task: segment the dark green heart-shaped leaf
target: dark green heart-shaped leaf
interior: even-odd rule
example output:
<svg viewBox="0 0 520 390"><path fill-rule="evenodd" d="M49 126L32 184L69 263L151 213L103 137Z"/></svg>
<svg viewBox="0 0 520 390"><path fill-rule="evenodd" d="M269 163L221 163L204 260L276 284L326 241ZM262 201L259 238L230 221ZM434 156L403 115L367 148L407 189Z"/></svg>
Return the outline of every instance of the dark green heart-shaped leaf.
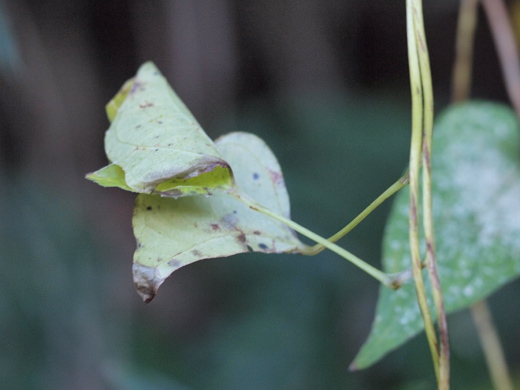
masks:
<svg viewBox="0 0 520 390"><path fill-rule="evenodd" d="M519 127L516 115L508 108L497 104L473 102L451 107L442 116L435 127L432 164L434 221L436 238L438 270L444 294L445 306L448 313L465 308L487 296L520 274L520 172L518 164ZM373 329L351 367L360 369L369 366L422 330L423 324L417 303L413 284L409 283L397 291L381 288ZM408 211L409 191L405 188L396 197L387 225L383 245L383 266L386 272L396 272L410 267L408 232Z"/></svg>
<svg viewBox="0 0 520 390"><path fill-rule="evenodd" d="M107 115L112 123L105 136L105 149L111 164L87 176L87 178L103 186L114 186L140 193L154 193L169 197L178 197L205 194L228 190L233 187L233 177L228 163L223 160L211 139L207 136L193 116L172 89L153 63L149 62L141 66L135 78L128 80L107 106Z"/></svg>
<svg viewBox="0 0 520 390"><path fill-rule="evenodd" d="M298 252L303 246L292 230L285 225L271 218L252 210L230 194L222 193L207 197L201 196L176 199L165 198L154 195L139 195L136 202L133 221L134 231L138 244L134 257L134 282L140 295L148 302L154 297L158 288L171 273L181 267L202 259L228 256L239 253L253 251L268 253ZM233 168L238 187L268 209L287 217L290 213L289 198L281 170L275 156L261 139L251 134L238 132L226 135L216 141L217 147Z"/></svg>

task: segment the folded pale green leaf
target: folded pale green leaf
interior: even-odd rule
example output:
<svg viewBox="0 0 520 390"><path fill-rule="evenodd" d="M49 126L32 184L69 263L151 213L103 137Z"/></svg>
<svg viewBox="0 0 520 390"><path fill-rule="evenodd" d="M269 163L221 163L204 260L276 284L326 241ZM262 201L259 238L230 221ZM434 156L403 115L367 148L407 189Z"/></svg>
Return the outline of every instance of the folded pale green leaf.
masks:
<svg viewBox="0 0 520 390"><path fill-rule="evenodd" d="M444 297L445 307L448 313L465 308L486 297L505 284L520 275L520 172L518 164L519 126L515 113L508 108L497 104L473 102L452 107L441 117L435 128L432 163L434 220L436 240L438 269ZM368 339L355 359L352 368L366 368L421 331L423 324L417 303L414 286L410 283L395 292L381 287L374 323ZM409 190L401 190L395 200L385 233L383 245L383 266L385 271L393 273L410 267L408 236L408 210ZM431 311L435 312L430 298ZM424 270L425 279L429 278Z"/></svg>
<svg viewBox="0 0 520 390"><path fill-rule="evenodd" d="M233 175L228 163L222 158L211 139L207 136L196 120L172 89L153 63L149 62L141 66L136 76L127 82L107 106L107 115L112 122L105 136L105 150L111 164L87 176L87 178L103 186L113 186L140 193L153 194L176 198L184 196L206 194L229 190L234 184Z"/></svg>
<svg viewBox="0 0 520 390"><path fill-rule="evenodd" d="M133 224L138 246L134 256L134 282L139 293L147 303L153 298L159 287L170 274L181 267L202 259L228 256L239 253L253 251L268 253L298 252L303 246L292 230L280 222L254 211L231 195L223 193L207 197L186 197L178 199L172 199L151 195L139 195L136 202ZM282 173L275 156L263 141L254 135L245 133L232 133L217 139L216 144L223 157L228 161L233 168L238 187L262 205L279 214L289 218L290 210L289 199Z"/></svg>

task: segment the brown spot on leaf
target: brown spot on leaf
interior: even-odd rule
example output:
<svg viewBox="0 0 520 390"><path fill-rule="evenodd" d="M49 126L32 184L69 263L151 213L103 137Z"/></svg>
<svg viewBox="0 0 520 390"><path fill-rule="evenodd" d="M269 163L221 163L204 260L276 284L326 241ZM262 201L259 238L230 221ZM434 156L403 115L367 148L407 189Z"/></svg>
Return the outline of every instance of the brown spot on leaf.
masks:
<svg viewBox="0 0 520 390"><path fill-rule="evenodd" d="M227 214L222 217L221 221L223 225L224 226L229 229L235 229L238 221L237 217L232 214Z"/></svg>
<svg viewBox="0 0 520 390"><path fill-rule="evenodd" d="M261 235L262 233L260 231L256 230L252 233L256 235Z"/></svg>
<svg viewBox="0 0 520 390"><path fill-rule="evenodd" d="M279 185L284 184L283 177L281 173L281 172L274 171L272 170L268 170L271 180L275 185Z"/></svg>
<svg viewBox="0 0 520 390"><path fill-rule="evenodd" d="M219 230L220 229L220 225L218 224L211 224L211 229L215 231L215 230Z"/></svg>
<svg viewBox="0 0 520 390"><path fill-rule="evenodd" d="M154 104L150 102L146 102L146 101L138 106L143 109L149 108L154 106Z"/></svg>
<svg viewBox="0 0 520 390"><path fill-rule="evenodd" d="M168 262L168 265L175 269L176 269L180 268L182 264L181 263L179 260L174 258Z"/></svg>
<svg viewBox="0 0 520 390"><path fill-rule="evenodd" d="M145 89L145 83L142 82L136 79L135 79L129 94L133 94L137 92L142 91Z"/></svg>

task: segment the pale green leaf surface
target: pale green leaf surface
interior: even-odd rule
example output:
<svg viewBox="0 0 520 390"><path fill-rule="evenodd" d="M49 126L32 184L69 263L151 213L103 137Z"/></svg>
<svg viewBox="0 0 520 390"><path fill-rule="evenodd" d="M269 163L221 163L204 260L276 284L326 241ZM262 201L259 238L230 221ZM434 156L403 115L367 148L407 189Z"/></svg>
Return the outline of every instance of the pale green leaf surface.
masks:
<svg viewBox="0 0 520 390"><path fill-rule="evenodd" d="M227 161L223 160L211 139L204 132L193 116L172 89L153 63L149 62L141 66L135 78L127 82L107 106L107 115L112 122L105 136L105 148L109 161L124 170L124 183L116 180L107 183L140 193L157 193L163 196L176 197L203 194L211 194L217 191L227 191L233 187L233 177ZM106 185L107 181L99 178L105 175L98 171L86 176L101 185ZM191 180L203 174L205 180ZM168 180L168 185L161 185Z"/></svg>
<svg viewBox="0 0 520 390"><path fill-rule="evenodd" d="M132 78L124 83L124 84L118 92L110 102L106 105L106 109L107 117L111 123L115 118L119 109L125 101L128 94L131 90L134 83L134 78Z"/></svg>
<svg viewBox="0 0 520 390"><path fill-rule="evenodd" d="M163 198L158 196L140 194L136 201L133 224L138 246L134 256L134 282L138 291L145 301L149 302L155 295L159 287L170 274L181 267L201 259L229 256L238 253L253 251L268 253L297 252L302 245L292 230L280 222L254 211L231 195L227 194L217 194L207 197L187 197L176 199ZM289 217L290 211L289 199L280 167L273 153L261 139L251 134L237 132L226 135L217 140L216 144L222 155L232 166L238 187L262 205L283 216Z"/></svg>
<svg viewBox="0 0 520 390"><path fill-rule="evenodd" d="M111 164L95 172L88 175L87 176L88 179L93 181L104 187L118 187L129 191L133 190L126 185L125 174L122 168L118 165L114 164Z"/></svg>
<svg viewBox="0 0 520 390"><path fill-rule="evenodd" d="M432 164L434 220L436 239L438 269L444 295L445 306L448 313L465 308L487 296L520 274L520 173L518 165L519 126L514 112L503 106L490 103L473 102L452 107L443 114L435 127ZM353 363L352 368L366 368L388 353L424 329L413 284L409 283L396 291L381 287L374 323L370 335ZM397 272L410 267L408 232L409 191L405 188L397 195L386 228L383 246L383 266L386 272ZM434 314L434 309L430 298L430 306ZM428 278L426 270L423 275Z"/></svg>

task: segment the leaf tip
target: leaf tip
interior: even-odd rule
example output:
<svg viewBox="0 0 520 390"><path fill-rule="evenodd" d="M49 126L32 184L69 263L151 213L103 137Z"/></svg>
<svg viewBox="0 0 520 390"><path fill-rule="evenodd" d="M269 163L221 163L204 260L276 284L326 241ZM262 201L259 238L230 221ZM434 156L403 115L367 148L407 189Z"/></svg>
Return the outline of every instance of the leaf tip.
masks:
<svg viewBox="0 0 520 390"><path fill-rule="evenodd" d="M165 278L157 278L156 276L155 268L148 267L133 263L133 273L134 285L138 293L141 297L145 303L151 302L156 295L157 291L159 287L163 282Z"/></svg>
<svg viewBox="0 0 520 390"><path fill-rule="evenodd" d="M86 179L94 182L104 187L118 187L125 190L132 191L134 190L126 184L125 177L125 173L123 169L117 164L112 163L94 172L88 173L85 177Z"/></svg>

